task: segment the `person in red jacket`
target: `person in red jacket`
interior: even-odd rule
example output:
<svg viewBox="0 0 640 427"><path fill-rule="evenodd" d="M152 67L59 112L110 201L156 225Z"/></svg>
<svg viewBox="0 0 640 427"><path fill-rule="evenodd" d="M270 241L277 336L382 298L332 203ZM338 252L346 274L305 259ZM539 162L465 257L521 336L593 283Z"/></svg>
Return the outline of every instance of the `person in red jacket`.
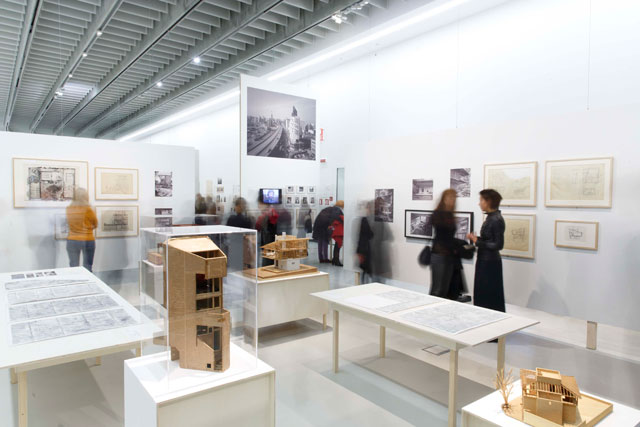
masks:
<svg viewBox="0 0 640 427"><path fill-rule="evenodd" d="M335 242L335 247L334 247L332 264L336 266L344 266L340 261L340 250L343 246L344 228L344 215L340 215L339 218L332 223L332 237Z"/></svg>

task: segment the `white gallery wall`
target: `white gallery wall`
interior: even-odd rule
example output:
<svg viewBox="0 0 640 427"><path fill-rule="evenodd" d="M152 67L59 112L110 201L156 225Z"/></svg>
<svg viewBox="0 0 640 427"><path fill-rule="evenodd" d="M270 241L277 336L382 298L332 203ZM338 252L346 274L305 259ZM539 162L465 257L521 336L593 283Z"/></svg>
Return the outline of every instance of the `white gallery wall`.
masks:
<svg viewBox="0 0 640 427"><path fill-rule="evenodd" d="M449 169L471 167L472 198L459 200L459 210L474 210L476 231L480 228L481 215L475 195L482 187L482 167L484 163L538 161L538 207L529 209L508 209L504 211L537 214L535 260L504 259L505 285L508 302L561 314L640 330L640 319L634 307L640 298L639 273L634 247L640 239L640 224L636 219L640 201L635 188L640 179L637 161L640 157L640 23L640 2L632 0L511 0L500 6L439 29L318 72L312 67L292 77L290 83L319 95L318 121L324 126L325 142L319 144L320 155L328 160L319 167L319 187L335 183L336 168L345 167L346 197L346 236L354 235L358 201L373 200L375 188L395 188L395 220L386 230L391 234L385 245L392 263L391 278L430 286L429 271L418 266L416 260L423 243L404 239L404 209L433 209L435 202L411 202L411 178L434 179L436 195L449 186ZM544 160L613 155L614 159L613 207L609 209L552 209L543 207ZM553 247L553 223L557 218L600 221L600 249L596 252L560 249ZM237 106L211 114L199 135L189 134L193 141L205 141L214 153L229 143L237 150ZM257 182L274 173L286 175L286 170L271 171L267 166L249 171ZM354 240L346 238L345 265L353 266ZM473 264L464 264L468 280L472 286ZM219 161L201 154L200 169L204 163ZM290 176L291 185L304 177ZM163 139L162 132L147 140ZM188 122L179 129L189 129Z"/></svg>
<svg viewBox="0 0 640 427"><path fill-rule="evenodd" d="M68 266L68 257L66 251L66 241L55 240L54 231L55 214L64 214L65 208L14 208L12 160L15 157L88 161L88 189L91 205L96 206L121 205L138 206L140 217L154 215L154 208L171 207L176 218L192 217L196 176L196 151L190 147L161 146L138 143L17 133L0 132L0 158L5 166L0 169L1 179L5 184L0 192L0 233L3 243L0 247L0 271L19 271ZM94 200L94 167L134 168L139 170L139 199L134 201ZM138 237L121 238L101 238L96 240L96 251L93 271L117 270L137 267L140 258ZM155 197L154 171L173 171L173 197Z"/></svg>

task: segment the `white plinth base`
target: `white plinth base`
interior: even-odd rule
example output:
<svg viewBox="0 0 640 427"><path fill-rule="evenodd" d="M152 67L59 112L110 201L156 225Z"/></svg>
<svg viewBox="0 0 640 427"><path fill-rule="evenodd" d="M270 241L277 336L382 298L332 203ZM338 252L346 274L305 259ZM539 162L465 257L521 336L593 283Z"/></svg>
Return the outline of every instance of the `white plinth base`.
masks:
<svg viewBox="0 0 640 427"><path fill-rule="evenodd" d="M258 328L314 317L322 316L328 314L328 306L327 302L311 296L311 293L330 290L329 277L328 273L318 272L311 274L305 274L297 276L286 276L282 278L258 281Z"/></svg>
<svg viewBox="0 0 640 427"><path fill-rule="evenodd" d="M505 415L501 409L501 406L504 402L500 393L496 391L462 408L462 427L527 427L528 425ZM640 424L640 411L618 403L596 396L588 392L584 392L594 397L613 403L613 412L605 417L601 422L596 425L599 427L623 427L627 426L632 427ZM510 401L521 396L521 382L517 381L510 396Z"/></svg>
<svg viewBox="0 0 640 427"><path fill-rule="evenodd" d="M125 427L180 427L242 426L253 427L258 426L273 427L275 423L275 370L263 362L254 358L236 345L231 344L231 366L226 372L216 373L176 368L171 370L170 381L167 374L167 353L155 354L125 361Z"/></svg>

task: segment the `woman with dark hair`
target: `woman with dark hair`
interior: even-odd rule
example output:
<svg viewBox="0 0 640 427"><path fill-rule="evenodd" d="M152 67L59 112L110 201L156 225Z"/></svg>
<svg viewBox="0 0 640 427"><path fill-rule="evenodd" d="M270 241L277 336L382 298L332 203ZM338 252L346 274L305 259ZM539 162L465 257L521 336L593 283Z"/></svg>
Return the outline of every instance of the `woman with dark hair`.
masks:
<svg viewBox="0 0 640 427"><path fill-rule="evenodd" d="M432 216L432 220L435 233L431 254L431 274L432 278L430 294L436 296L456 300L460 292L460 285L462 278L462 265L459 257L456 253L456 246L455 235L457 226L454 214L456 206L457 192L452 189L447 189L442 194L438 205Z"/></svg>
<svg viewBox="0 0 640 427"><path fill-rule="evenodd" d="M478 247L474 284L474 305L499 311L505 312L505 301L503 285L503 272L500 252L503 248L504 242L505 223L499 208L502 197L497 191L490 189L481 190L479 205L482 211L486 213L486 218L481 228L480 237L473 233L468 234L467 238Z"/></svg>

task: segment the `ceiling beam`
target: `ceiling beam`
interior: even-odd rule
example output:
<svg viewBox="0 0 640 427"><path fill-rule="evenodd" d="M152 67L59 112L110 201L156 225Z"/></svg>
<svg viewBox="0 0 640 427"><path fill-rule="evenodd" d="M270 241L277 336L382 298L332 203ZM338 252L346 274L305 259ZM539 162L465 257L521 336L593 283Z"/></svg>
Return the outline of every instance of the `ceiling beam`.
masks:
<svg viewBox="0 0 640 427"><path fill-rule="evenodd" d="M330 3L319 3L313 12L303 11L300 20L285 27L279 27L275 33L267 34L264 40L258 41L254 47L242 52L226 61L222 65L202 74L188 83L167 94L132 114L120 120L98 133L97 137L103 137L115 131L128 121L133 120L195 89L253 59L315 26L332 16L335 12L343 9L357 2L353 0L335 0Z"/></svg>
<svg viewBox="0 0 640 427"><path fill-rule="evenodd" d="M98 13L91 19L91 22L66 64L50 91L47 95L38 111L30 124L29 128L30 132L34 132L52 104L56 96L56 92L60 90L81 61L83 53L89 50L98 38L97 31L104 29L120 7L124 0L112 0L107 2L104 2Z"/></svg>
<svg viewBox="0 0 640 427"><path fill-rule="evenodd" d="M29 56L31 46L42 5L42 0L28 1L19 47L15 61L13 76L11 83L7 106L2 124L5 130L9 130L9 126L15 105L26 63Z"/></svg>
<svg viewBox="0 0 640 427"><path fill-rule="evenodd" d="M252 24L264 14L281 4L285 0L258 0L249 5L242 4L241 13L232 15L230 20L223 22L220 28L205 37L178 57L170 64L145 80L142 84L112 105L80 129L75 135L79 135L96 125L127 104L154 87L156 83L169 77L191 63L194 57L202 56L212 49L220 49L227 40L242 32L244 28Z"/></svg>
<svg viewBox="0 0 640 427"><path fill-rule="evenodd" d="M184 0L170 6L168 11L160 21L156 22L152 30L144 36L141 40L91 91L57 126L54 131L54 134L59 134L66 124L68 123L89 105L95 98L112 84L138 60L142 56L160 41L172 29L194 9L205 0Z"/></svg>

